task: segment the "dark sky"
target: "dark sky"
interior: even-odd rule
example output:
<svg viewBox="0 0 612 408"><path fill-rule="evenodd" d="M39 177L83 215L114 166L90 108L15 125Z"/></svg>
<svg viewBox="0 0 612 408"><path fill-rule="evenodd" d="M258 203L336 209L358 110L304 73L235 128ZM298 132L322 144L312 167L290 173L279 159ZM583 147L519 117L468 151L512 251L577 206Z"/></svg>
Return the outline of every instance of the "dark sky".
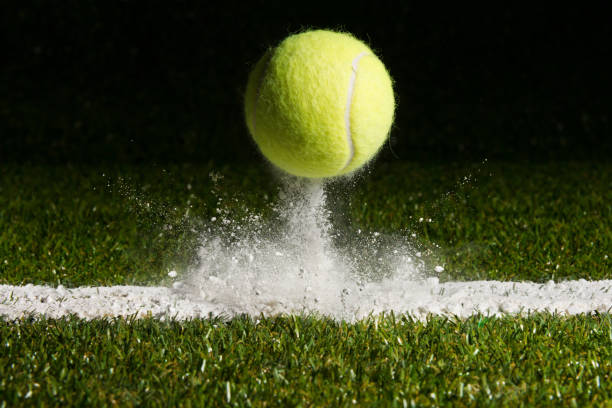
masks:
<svg viewBox="0 0 612 408"><path fill-rule="evenodd" d="M0 159L37 162L90 161L183 161L257 159L242 120L242 95L249 69L268 46L276 44L288 34L308 28L329 28L348 31L372 45L394 77L398 108L392 139L395 153L407 159L502 157L590 159L608 157L611 150L611 32L608 13L596 6L565 8L507 6L471 9L439 6L416 7L401 1L394 5L379 2L290 5L248 1L248 7L210 2L97 2L84 0L59 2L9 2L0 18L2 44L6 61L0 68Z"/></svg>

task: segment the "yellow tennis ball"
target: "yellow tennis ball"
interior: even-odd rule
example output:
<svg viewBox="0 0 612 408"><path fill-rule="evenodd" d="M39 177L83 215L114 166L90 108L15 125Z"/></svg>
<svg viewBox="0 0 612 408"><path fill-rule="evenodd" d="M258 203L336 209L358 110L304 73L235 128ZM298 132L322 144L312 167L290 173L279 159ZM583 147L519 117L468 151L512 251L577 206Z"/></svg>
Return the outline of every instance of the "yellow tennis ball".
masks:
<svg viewBox="0 0 612 408"><path fill-rule="evenodd" d="M365 164L376 154L387 138L393 121L395 106L392 81L385 67L369 47L349 34L324 30L317 30L296 34L288 37L275 48L268 50L255 66L249 77L245 98L245 112L248 129L262 153L275 165L293 175L312 178L323 178L337 176L353 172Z"/></svg>

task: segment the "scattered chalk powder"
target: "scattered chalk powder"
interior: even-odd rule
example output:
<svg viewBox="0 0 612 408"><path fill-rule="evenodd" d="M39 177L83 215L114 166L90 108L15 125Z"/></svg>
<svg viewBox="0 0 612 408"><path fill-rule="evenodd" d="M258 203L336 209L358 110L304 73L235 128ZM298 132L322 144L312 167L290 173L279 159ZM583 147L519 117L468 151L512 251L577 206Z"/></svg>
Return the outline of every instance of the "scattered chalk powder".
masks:
<svg viewBox="0 0 612 408"><path fill-rule="evenodd" d="M217 317L230 318L240 315L316 314L349 321L354 321L385 312L405 313L421 320L432 314L464 318L474 314L496 315L535 312L574 314L612 311L612 280L592 281L585 280L541 283L483 281L461 282L441 282L434 274L444 272L444 266L428 259L405 237L389 237L382 234L345 229L340 232L330 225L324 187L314 182L285 182L274 220L251 214L246 219L234 220L221 207L210 221L201 239L197 262L188 272L169 271L168 276L175 282L169 287L136 286L86 287L71 288L28 285L24 286L0 285L0 316L10 320L26 316L58 318L72 314L85 319L122 316L151 317L162 319L183 319Z"/></svg>

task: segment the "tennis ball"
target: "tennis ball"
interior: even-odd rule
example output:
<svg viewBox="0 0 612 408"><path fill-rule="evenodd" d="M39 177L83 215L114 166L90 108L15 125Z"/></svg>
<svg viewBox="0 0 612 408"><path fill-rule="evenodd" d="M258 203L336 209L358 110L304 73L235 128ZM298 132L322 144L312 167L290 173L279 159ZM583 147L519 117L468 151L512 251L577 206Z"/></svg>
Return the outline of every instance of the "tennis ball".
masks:
<svg viewBox="0 0 612 408"><path fill-rule="evenodd" d="M395 106L392 81L385 67L369 47L349 34L324 30L314 30L289 36L276 47L267 51L257 63L249 76L245 98L245 112L247 125L251 135L264 156L275 165L293 175L312 178L325 178L347 174L359 169L375 155L387 138L393 121Z"/></svg>

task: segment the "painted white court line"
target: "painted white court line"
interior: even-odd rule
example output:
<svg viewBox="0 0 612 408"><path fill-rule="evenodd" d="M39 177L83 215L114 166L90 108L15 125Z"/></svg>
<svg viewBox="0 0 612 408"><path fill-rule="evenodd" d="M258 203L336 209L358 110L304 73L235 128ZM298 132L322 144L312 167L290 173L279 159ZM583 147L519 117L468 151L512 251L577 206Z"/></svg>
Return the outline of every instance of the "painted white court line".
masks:
<svg viewBox="0 0 612 408"><path fill-rule="evenodd" d="M23 286L0 285L0 317L10 320L30 315L58 318L72 314L85 319L122 316L153 317L160 319L173 319L180 320L218 316L229 317L246 314L256 317L262 314L270 316L285 313L319 313L339 319L356 320L386 311L409 314L416 318L423 319L430 315L456 316L463 318L474 314L497 315L533 312L547 312L568 315L597 312L608 313L612 311L612 280L592 281L584 280L546 283L483 281L439 283L436 278L419 282L408 282L399 288L396 281L390 281L387 287L384 282L377 282L375 291L366 285L359 293L344 292L338 293L337 302L328 300L318 301L314 296L311 301L304 297L300 299L269 293L258 294L242 302L235 299L230 302L224 302L225 297L213 298L191 290L160 287L126 286L68 288L29 285Z"/></svg>

